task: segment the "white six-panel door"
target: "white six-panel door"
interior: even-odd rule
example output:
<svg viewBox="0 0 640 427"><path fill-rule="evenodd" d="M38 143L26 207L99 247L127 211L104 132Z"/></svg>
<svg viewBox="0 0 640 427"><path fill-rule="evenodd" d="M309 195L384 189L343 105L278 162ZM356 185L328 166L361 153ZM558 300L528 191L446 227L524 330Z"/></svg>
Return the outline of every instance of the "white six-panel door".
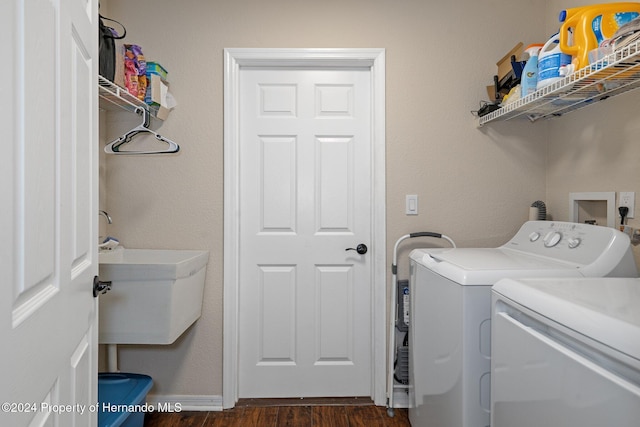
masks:
<svg viewBox="0 0 640 427"><path fill-rule="evenodd" d="M95 426L97 418L94 406L97 402L97 305L92 293L92 281L97 272L97 30L97 0L5 0L0 5L0 35L3 42L3 65L0 69L0 127L2 134L0 165L2 208L0 212L1 235L0 254L0 334L2 345L0 376L0 400L3 404L0 420L1 426Z"/></svg>
<svg viewBox="0 0 640 427"><path fill-rule="evenodd" d="M241 397L367 396L371 394L372 290L370 252L363 254L345 250L361 244L371 246L371 86L369 69L336 70L332 69L249 69L241 71L240 90L240 211L239 344L240 353L239 390Z"/></svg>

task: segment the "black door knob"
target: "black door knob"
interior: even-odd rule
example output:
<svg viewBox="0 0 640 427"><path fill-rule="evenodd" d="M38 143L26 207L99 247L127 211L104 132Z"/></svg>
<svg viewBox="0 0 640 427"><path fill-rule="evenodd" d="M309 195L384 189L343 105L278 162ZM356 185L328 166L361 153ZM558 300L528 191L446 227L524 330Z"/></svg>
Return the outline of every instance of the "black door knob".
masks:
<svg viewBox="0 0 640 427"><path fill-rule="evenodd" d="M367 253L368 249L366 245L364 244L360 244L355 248L348 248L344 250L346 251L353 250L357 252L358 254L362 255Z"/></svg>
<svg viewBox="0 0 640 427"><path fill-rule="evenodd" d="M111 288L112 282L110 281L100 281L97 275L94 277L93 286L93 296L96 297L100 294L104 294L110 290Z"/></svg>

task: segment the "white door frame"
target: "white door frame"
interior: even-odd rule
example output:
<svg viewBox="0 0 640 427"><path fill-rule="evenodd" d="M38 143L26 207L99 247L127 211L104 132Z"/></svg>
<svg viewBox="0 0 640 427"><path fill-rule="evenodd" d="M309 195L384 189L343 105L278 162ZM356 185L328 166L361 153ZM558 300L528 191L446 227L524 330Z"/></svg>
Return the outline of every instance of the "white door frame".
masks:
<svg viewBox="0 0 640 427"><path fill-rule="evenodd" d="M365 67L371 70L372 115L371 119L372 153L372 239L371 245L373 286L371 299L372 309L372 379L371 396L376 405L385 406L386 399L386 271L385 135L385 49L235 49L225 49L224 88L224 274L223 381L223 408L233 408L238 399L238 360L239 356L238 321L239 235L239 206L240 202L239 185L239 77L241 67L327 67L342 68Z"/></svg>

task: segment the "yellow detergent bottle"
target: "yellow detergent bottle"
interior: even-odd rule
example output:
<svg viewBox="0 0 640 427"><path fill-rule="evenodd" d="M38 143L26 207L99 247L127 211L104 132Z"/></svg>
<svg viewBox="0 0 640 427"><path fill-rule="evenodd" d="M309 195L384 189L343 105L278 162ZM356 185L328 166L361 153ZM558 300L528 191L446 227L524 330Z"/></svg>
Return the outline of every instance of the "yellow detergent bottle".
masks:
<svg viewBox="0 0 640 427"><path fill-rule="evenodd" d="M559 45L560 49L565 53L573 57L576 70L589 65L588 52L597 48L603 41L612 37L619 27L640 16L640 2L620 2L615 3L599 4L567 9L560 12L559 19L561 23Z"/></svg>

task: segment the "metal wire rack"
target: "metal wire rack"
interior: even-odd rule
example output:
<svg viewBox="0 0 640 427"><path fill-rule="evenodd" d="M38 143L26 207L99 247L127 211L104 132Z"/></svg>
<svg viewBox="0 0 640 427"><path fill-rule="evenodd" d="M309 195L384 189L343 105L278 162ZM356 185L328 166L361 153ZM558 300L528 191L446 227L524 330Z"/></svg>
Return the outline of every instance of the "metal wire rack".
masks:
<svg viewBox="0 0 640 427"><path fill-rule="evenodd" d="M141 108L146 110L153 118L157 118L157 108L150 106L136 97L132 95L125 89L108 80L102 76L99 76L99 90L100 108L107 110L124 110L136 113Z"/></svg>
<svg viewBox="0 0 640 427"><path fill-rule="evenodd" d="M482 126L493 121L501 121L525 117L532 122L541 119L560 116L603 100L635 89L640 87L640 40L625 47L574 73L527 96L511 103L478 119L478 125Z"/></svg>

